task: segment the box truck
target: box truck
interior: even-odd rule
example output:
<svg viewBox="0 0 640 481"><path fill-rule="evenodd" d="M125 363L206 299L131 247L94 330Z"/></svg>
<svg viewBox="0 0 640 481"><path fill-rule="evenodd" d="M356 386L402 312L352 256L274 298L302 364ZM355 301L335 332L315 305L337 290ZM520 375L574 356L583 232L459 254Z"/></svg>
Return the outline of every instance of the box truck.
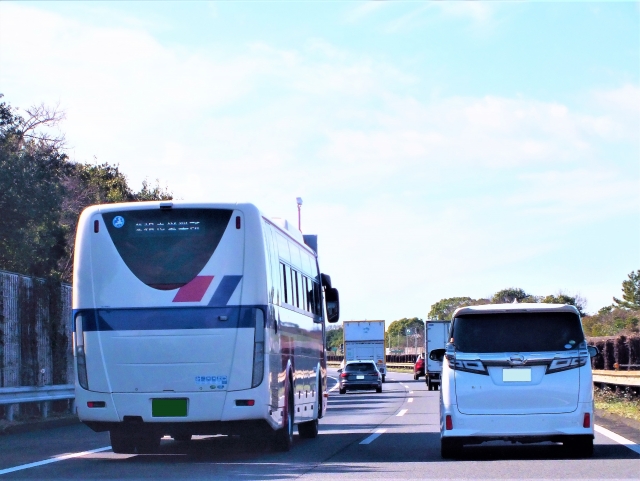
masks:
<svg viewBox="0 0 640 481"><path fill-rule="evenodd" d="M385 339L385 320L352 320L343 322L343 327L344 359L344 364L352 361L363 360L373 360L378 368L382 376L382 382L385 382L386 374Z"/></svg>
<svg viewBox="0 0 640 481"><path fill-rule="evenodd" d="M449 339L450 321L446 320L429 320L426 322L425 337L425 381L429 390L438 390L441 383L442 361L432 360L429 357L429 353L435 349L444 348Z"/></svg>

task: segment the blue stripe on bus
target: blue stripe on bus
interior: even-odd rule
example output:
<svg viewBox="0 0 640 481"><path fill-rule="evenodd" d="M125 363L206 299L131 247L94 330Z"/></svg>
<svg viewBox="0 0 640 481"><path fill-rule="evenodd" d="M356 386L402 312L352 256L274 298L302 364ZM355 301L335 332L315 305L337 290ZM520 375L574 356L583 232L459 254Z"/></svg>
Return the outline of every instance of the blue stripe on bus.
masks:
<svg viewBox="0 0 640 481"><path fill-rule="evenodd" d="M90 309L78 310L74 312L74 319L82 321L83 331L113 331L146 330L199 329L234 328L248 328L255 327L255 319L254 308L261 308L266 315L268 306L231 306L226 308L206 307L194 307L176 308L172 307L158 308L124 309Z"/></svg>
<svg viewBox="0 0 640 481"><path fill-rule="evenodd" d="M213 295L208 305L211 306L226 306L228 302L242 278L242 275L225 275Z"/></svg>

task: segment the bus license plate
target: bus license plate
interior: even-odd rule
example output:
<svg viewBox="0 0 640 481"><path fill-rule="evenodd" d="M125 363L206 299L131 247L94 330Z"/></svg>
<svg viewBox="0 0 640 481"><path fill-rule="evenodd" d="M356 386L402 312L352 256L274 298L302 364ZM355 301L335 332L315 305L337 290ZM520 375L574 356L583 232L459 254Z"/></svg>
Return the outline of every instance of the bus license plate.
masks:
<svg viewBox="0 0 640 481"><path fill-rule="evenodd" d="M503 369L503 382L531 382L531 368L515 368L513 369Z"/></svg>
<svg viewBox="0 0 640 481"><path fill-rule="evenodd" d="M177 399L152 399L152 417L187 417L187 398L179 398Z"/></svg>

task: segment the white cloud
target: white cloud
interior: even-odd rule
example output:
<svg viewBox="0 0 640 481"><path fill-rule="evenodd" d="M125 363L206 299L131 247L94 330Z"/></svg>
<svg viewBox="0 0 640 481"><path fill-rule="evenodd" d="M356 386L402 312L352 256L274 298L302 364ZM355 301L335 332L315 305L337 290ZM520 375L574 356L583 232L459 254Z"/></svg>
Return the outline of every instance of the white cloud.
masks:
<svg viewBox="0 0 640 481"><path fill-rule="evenodd" d="M578 284L570 262L558 254L573 249L559 228L576 232L613 216L637 216L637 174L605 157L608 145L615 145L618 155L637 154L639 89L631 85L594 93L592 103L579 112L565 104L520 97L491 96L426 99L406 94L422 80L389 61L353 52L316 37L294 48L280 48L262 41L241 47L234 57L219 48L193 50L166 45L132 22L116 28L87 24L20 4L2 3L0 44L15 47L0 49L0 78L7 100L14 105L59 101L69 116L63 127L79 161L117 162L136 187L144 178L159 179L181 198L197 200L256 200L269 214L295 217L295 196L304 197L303 226L307 232L318 232L326 269L340 280L346 318L389 316L403 308L408 315L425 315L431 302L455 295L480 296L527 279L532 285L554 284L543 294ZM492 13L457 5L441 7L446 15L465 15L484 22ZM523 266L550 265L549 257L568 268L548 281L548 271L527 273ZM28 26L35 33L22 43L15 41Z"/></svg>

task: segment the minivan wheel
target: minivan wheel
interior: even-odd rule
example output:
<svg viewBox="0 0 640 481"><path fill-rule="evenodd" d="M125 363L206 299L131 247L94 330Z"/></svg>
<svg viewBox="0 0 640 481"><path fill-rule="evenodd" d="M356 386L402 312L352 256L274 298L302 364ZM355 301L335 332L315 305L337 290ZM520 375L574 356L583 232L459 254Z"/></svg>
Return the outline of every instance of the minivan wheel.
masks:
<svg viewBox="0 0 640 481"><path fill-rule="evenodd" d="M563 446L566 449L569 456L579 458L587 458L593 456L593 448L594 448L592 436L586 435L588 436L574 436L569 438L563 442Z"/></svg>
<svg viewBox="0 0 640 481"><path fill-rule="evenodd" d="M455 439L449 438L441 438L441 457L444 459L455 458L460 452L462 446L460 442Z"/></svg>

